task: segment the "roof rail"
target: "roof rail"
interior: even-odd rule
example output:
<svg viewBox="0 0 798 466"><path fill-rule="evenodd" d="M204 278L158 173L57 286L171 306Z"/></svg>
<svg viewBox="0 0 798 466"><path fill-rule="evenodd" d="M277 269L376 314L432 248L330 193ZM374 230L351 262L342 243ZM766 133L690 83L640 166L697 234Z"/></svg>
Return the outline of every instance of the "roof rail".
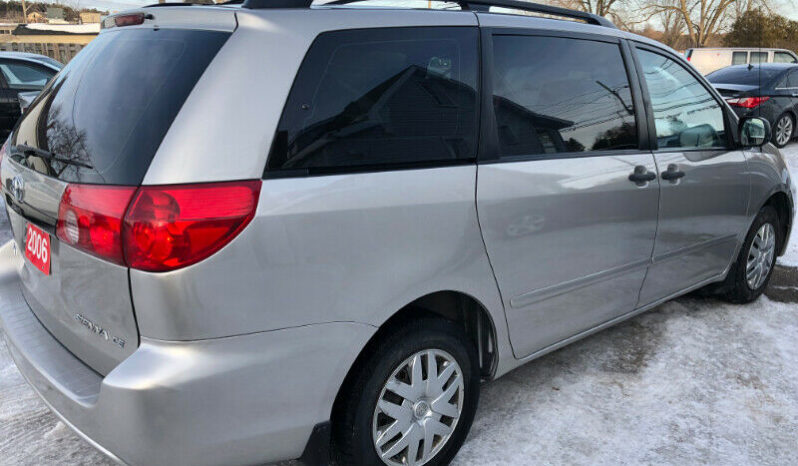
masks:
<svg viewBox="0 0 798 466"><path fill-rule="evenodd" d="M580 20L590 24L606 27L617 28L612 22L601 16L590 13L547 5L518 0L451 0L451 3L458 3L463 10L486 11L492 6L531 12ZM253 9L290 8L309 8L314 0L243 0L243 7ZM366 0L336 0L320 5L342 5L356 3Z"/></svg>
<svg viewBox="0 0 798 466"><path fill-rule="evenodd" d="M300 8L309 8L313 2L313 0L244 0L242 7L244 8L255 9Z"/></svg>
<svg viewBox="0 0 798 466"><path fill-rule="evenodd" d="M486 11L492 6L531 12L580 20L590 24L612 28L617 28L610 20L601 16L586 12L531 2L516 0L457 0L456 3L460 4L461 8L467 10Z"/></svg>

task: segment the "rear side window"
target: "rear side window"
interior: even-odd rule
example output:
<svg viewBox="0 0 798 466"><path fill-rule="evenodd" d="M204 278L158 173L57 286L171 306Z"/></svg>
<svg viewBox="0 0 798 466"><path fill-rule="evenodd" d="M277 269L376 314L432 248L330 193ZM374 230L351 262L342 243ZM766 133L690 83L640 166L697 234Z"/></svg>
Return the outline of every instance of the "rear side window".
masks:
<svg viewBox="0 0 798 466"><path fill-rule="evenodd" d="M363 168L381 168L467 160L475 158L477 125L477 107L478 37L476 28L393 28L322 33L311 47L298 73L281 118L267 165L268 170L300 170L308 173Z"/></svg>
<svg viewBox="0 0 798 466"><path fill-rule="evenodd" d="M747 64L748 62L748 57L747 59L748 52L733 52L732 57L732 65L736 65Z"/></svg>
<svg viewBox="0 0 798 466"><path fill-rule="evenodd" d="M635 114L629 83L619 45L597 41L533 36L495 36L493 40L494 59L493 98L501 155L506 156L630 149L638 148Z"/></svg>
<svg viewBox="0 0 798 466"><path fill-rule="evenodd" d="M41 90L55 73L55 72L40 66L18 62L10 61L2 61L0 64L0 70L9 88L20 90Z"/></svg>
<svg viewBox="0 0 798 466"><path fill-rule="evenodd" d="M199 78L228 37L230 33L208 31L132 29L102 33L77 55L47 87L22 119L12 139L12 147L23 144L52 154L35 163L29 159L27 165L54 177L70 182L124 185L140 185L158 147L178 112Z"/></svg>
<svg viewBox="0 0 798 466"><path fill-rule="evenodd" d="M650 97L659 149L690 149L694 148L705 149L725 147L726 143L725 137L723 112L720 105L703 85L679 63L663 55L638 49L639 57Z"/></svg>

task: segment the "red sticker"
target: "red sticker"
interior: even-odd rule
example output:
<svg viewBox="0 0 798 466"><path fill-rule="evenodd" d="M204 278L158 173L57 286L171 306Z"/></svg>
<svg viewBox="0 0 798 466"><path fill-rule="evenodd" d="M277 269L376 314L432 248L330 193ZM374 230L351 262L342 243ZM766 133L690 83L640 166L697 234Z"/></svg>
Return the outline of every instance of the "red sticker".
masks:
<svg viewBox="0 0 798 466"><path fill-rule="evenodd" d="M26 244L25 255L30 262L46 275L50 275L50 261L51 257L50 250L50 235L28 222L26 234Z"/></svg>

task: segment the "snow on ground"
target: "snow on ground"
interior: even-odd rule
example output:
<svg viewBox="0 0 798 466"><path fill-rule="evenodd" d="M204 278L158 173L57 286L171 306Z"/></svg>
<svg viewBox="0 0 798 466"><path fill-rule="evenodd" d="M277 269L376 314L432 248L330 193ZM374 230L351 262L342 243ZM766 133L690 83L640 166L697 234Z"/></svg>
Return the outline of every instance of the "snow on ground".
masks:
<svg viewBox="0 0 798 466"><path fill-rule="evenodd" d="M458 466L521 464L573 465L662 464L775 465L798 464L798 318L798 278L798 269L779 268L773 285L794 293L772 292L751 305L739 306L689 296L670 303L530 363L482 387L480 406L470 436L454 463ZM54 418L26 384L10 360L6 347L0 342L0 465L77 464L108 464L105 459ZM780 264L798 265L798 235ZM798 143L786 151L798 174ZM0 222L0 233L8 228Z"/></svg>

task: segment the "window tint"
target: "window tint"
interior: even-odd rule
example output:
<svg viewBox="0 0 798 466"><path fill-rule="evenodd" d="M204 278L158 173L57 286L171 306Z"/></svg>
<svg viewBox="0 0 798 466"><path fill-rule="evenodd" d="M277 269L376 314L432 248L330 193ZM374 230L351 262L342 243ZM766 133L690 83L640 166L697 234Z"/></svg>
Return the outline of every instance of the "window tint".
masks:
<svg viewBox="0 0 798 466"><path fill-rule="evenodd" d="M724 120L722 108L702 84L681 65L665 56L643 50L638 50L639 57L653 108L658 144L659 148L708 148L725 146Z"/></svg>
<svg viewBox="0 0 798 466"><path fill-rule="evenodd" d="M768 61L768 52L750 52L751 56L750 59L750 63L752 64L756 64L767 63Z"/></svg>
<svg viewBox="0 0 798 466"><path fill-rule="evenodd" d="M732 65L748 64L747 57L748 52L733 52L732 59Z"/></svg>
<svg viewBox="0 0 798 466"><path fill-rule="evenodd" d="M495 36L493 42L494 55L493 98L501 155L522 155L628 149L638 148L638 140L630 88L619 45L594 41L546 37L518 36Z"/></svg>
<svg viewBox="0 0 798 466"><path fill-rule="evenodd" d="M790 54L785 52L774 52L774 63L798 63L798 60Z"/></svg>
<svg viewBox="0 0 798 466"><path fill-rule="evenodd" d="M24 114L14 135L12 145L23 144L50 152L57 157L37 164L46 174L66 181L105 184L136 185L140 184L160 143L178 112L199 78L228 37L230 33L190 30L121 28L122 30L102 33L77 55L45 89L35 105Z"/></svg>
<svg viewBox="0 0 798 466"><path fill-rule="evenodd" d="M268 169L321 171L345 167L368 167L450 161L474 158L477 123L477 53L478 37L476 28L397 28L333 32L321 34L311 47L300 69L286 104L267 165Z"/></svg>
<svg viewBox="0 0 798 466"><path fill-rule="evenodd" d="M798 70L794 70L788 74L788 77L785 84L787 88L794 89L798 89Z"/></svg>
<svg viewBox="0 0 798 466"><path fill-rule="evenodd" d="M0 63L0 69L7 83L9 88L24 90L41 90L55 73L42 67L18 62L6 61Z"/></svg>

